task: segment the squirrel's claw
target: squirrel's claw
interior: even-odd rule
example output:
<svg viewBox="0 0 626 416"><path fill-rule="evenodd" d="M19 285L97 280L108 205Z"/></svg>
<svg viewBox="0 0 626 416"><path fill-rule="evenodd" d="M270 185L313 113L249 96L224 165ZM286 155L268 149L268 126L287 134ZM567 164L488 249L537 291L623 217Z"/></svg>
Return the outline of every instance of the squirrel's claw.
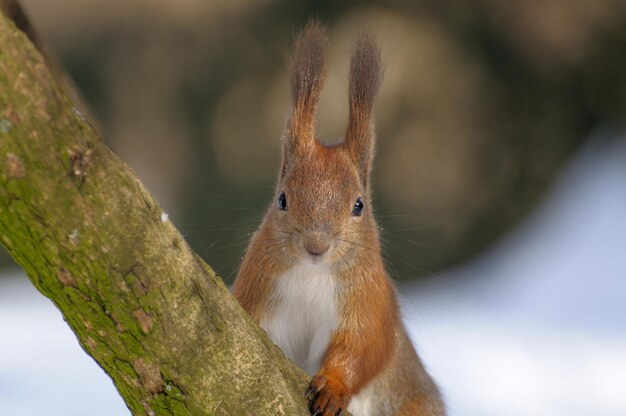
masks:
<svg viewBox="0 0 626 416"><path fill-rule="evenodd" d="M315 416L339 416L347 406L348 399L341 384L329 381L327 377L323 375L316 375L312 380L306 397L309 403L311 413Z"/></svg>

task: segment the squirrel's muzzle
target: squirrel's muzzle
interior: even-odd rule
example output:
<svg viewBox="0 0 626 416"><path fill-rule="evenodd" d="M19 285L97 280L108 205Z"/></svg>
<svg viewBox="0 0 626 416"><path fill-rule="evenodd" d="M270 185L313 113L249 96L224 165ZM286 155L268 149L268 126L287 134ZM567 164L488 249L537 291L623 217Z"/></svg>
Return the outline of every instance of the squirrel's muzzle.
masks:
<svg viewBox="0 0 626 416"><path fill-rule="evenodd" d="M326 253L329 249L331 244L331 240L328 236L320 234L314 234L309 236L303 237L303 245L308 254L315 257L320 257Z"/></svg>

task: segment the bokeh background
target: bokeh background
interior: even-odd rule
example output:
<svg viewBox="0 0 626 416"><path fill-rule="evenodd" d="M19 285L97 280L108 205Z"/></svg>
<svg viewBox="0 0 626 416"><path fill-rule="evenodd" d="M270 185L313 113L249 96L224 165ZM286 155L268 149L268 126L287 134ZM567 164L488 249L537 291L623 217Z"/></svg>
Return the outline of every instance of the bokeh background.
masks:
<svg viewBox="0 0 626 416"><path fill-rule="evenodd" d="M248 241L270 200L279 161L279 141L290 107L284 57L295 31L313 17L322 19L330 28L329 75L320 106L318 136L332 140L342 136L347 122L347 72L351 41L360 28L367 27L377 35L383 49L385 80L376 106L378 154L374 169L375 200L389 271L399 283L408 319L417 342L451 402L452 415L626 415L626 394L610 389L626 379L626 342L626 223L626 150L623 131L626 118L626 3L620 0L328 1L238 0L219 2L204 0L21 0L37 31L69 72L89 107L87 113L102 132L106 143L139 174L195 250L230 283ZM15 314L7 294L28 289L0 276L0 295L6 294L4 316ZM0 252L0 272L16 267L5 252ZM8 378L8 363L0 364L0 409L3 399L3 371ZM21 351L18 343L0 349ZM613 358L598 363L592 360L600 356Z"/></svg>

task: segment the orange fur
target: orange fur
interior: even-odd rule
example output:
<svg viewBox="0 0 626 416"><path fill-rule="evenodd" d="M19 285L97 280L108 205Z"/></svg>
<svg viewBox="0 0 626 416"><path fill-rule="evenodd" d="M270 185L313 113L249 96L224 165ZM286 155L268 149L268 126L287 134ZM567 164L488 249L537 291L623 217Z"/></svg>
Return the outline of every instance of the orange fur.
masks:
<svg viewBox="0 0 626 416"><path fill-rule="evenodd" d="M374 152L372 108L381 77L380 52L372 38L364 33L358 37L351 62L350 85L350 117L345 142L328 148L315 139L315 114L324 77L326 36L320 23L312 23L297 37L290 62L292 86L293 110L282 141L283 157L276 190L276 199L284 193L285 208L272 203L259 229L252 238L233 288L234 295L257 323L276 322L279 342L293 342L284 339L283 326L315 319L297 305L295 311L303 320L295 321L280 308L293 307L285 297L294 291L279 280L293 277L288 270L307 270L298 275L325 282L332 276L331 282L321 286L325 293L310 293L312 310L321 311L331 302L330 322L308 328L295 328L303 337L319 343L320 333L309 334L314 330L329 337L318 369L311 382L311 410L325 416L338 414L353 404L359 413L354 415L441 415L445 413L437 388L424 369L409 340L401 320L394 287L385 270L379 244L378 228L372 212L369 179ZM363 201L363 213L354 214L356 200ZM293 296L302 296L302 292L295 291ZM306 269L295 268L306 263Z"/></svg>
<svg viewBox="0 0 626 416"><path fill-rule="evenodd" d="M369 254L361 258L358 264L340 274L340 278L348 280L347 288L340 318L343 324L333 337L327 351L323 364L323 369L330 369L343 380L349 394L354 394L367 384L381 369L386 363L387 358L393 353L395 328L400 325L393 291L383 269L379 256Z"/></svg>

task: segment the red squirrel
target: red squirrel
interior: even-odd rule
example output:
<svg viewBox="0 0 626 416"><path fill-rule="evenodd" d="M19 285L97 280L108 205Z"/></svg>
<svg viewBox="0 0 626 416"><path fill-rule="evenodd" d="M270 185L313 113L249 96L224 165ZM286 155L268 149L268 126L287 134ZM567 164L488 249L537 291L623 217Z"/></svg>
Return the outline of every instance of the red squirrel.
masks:
<svg viewBox="0 0 626 416"><path fill-rule="evenodd" d="M372 213L370 176L374 154L373 104L382 79L380 51L376 41L366 32L357 37L351 59L349 82L349 121L344 141L335 145L324 145L315 138L316 111L325 75L326 32L321 24L312 21L296 38L289 62L293 107L282 141L282 161L273 202L259 228L252 236L232 291L244 308L288 357L313 376L307 396L312 414L326 416L340 415L345 409L355 416L416 415L445 415L445 410L438 388L426 371L411 343L401 318L394 286L385 269L381 255L377 224Z"/></svg>

